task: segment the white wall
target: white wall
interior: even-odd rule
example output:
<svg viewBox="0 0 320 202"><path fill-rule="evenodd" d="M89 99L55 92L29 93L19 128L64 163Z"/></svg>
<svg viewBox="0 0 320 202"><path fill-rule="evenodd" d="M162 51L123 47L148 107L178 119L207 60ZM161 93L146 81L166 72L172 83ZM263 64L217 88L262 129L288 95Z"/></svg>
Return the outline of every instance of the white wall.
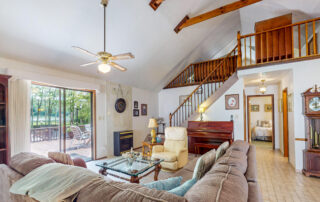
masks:
<svg viewBox="0 0 320 202"><path fill-rule="evenodd" d="M231 119L231 115L233 115L234 125L234 139L237 140L237 139L244 140L244 117L243 100L244 80L241 78L223 95L214 103L207 109L203 115L204 120L207 121L230 121ZM228 94L239 94L239 109L237 110L226 110L225 107L225 95L227 95Z"/></svg>
<svg viewBox="0 0 320 202"><path fill-rule="evenodd" d="M151 129L148 128L148 123L150 118L158 118L158 93L152 91L144 90L136 88L132 88L132 106L134 101L138 101L139 107L139 116L137 117L133 117L132 120L132 124L134 132L134 148L140 147L147 134L150 134ZM147 104L148 108L148 111L147 116L141 116L141 104ZM132 114L133 113L133 109L132 108L131 113Z"/></svg>
<svg viewBox="0 0 320 202"><path fill-rule="evenodd" d="M280 115L278 110L279 98L279 85L275 85L267 85L267 90L265 93L266 95L271 94L275 95L274 96L274 117L275 119L273 125L274 123L275 131L275 149L280 149L280 130L279 117ZM245 87L246 96L251 95L257 95L258 89L260 87L256 86L249 86ZM262 108L263 112L265 111ZM248 130L247 133L248 135ZM261 109L260 110L261 112Z"/></svg>
<svg viewBox="0 0 320 202"><path fill-rule="evenodd" d="M120 114L116 112L114 106L116 98L119 96L117 92L119 85L114 83L104 81L99 79L53 69L46 67L39 66L4 58L0 58L0 74L7 74L17 78L25 79L58 86L77 89L85 89L96 90L96 154L97 158L100 158L113 155L113 132L117 130L134 130L135 135L134 142L135 147L141 146L141 142L143 136L147 135L148 130L147 126L147 122L150 117L158 117L158 102L157 93L121 85L124 96L127 102L127 108L124 113ZM132 110L133 100L137 100L141 103L148 104L148 116L144 117L133 118Z"/></svg>
<svg viewBox="0 0 320 202"><path fill-rule="evenodd" d="M301 93L302 93L316 84L320 85L319 74L320 76L320 59L316 59L312 60L309 60L292 63L274 65L261 68L257 68L246 70L239 71L238 74L239 77L247 75L259 73L276 71L283 70L290 70L291 72L284 77L281 82L279 90L279 96L283 89L288 88L288 94L293 93L293 112L289 112L288 116L289 128L289 160L292 165L298 170L302 170L303 166L303 149L305 149L305 142L295 140L295 138L305 138L305 127L304 116L302 113L302 98ZM283 130L280 126L280 132ZM281 144L281 137L280 139L280 146ZM280 123L282 122L280 119Z"/></svg>
<svg viewBox="0 0 320 202"><path fill-rule="evenodd" d="M174 88L168 89L164 89L160 91L158 95L159 105L159 117L165 118L164 119L165 124L166 122L166 126L169 126L169 114L174 112L177 108L179 105L179 96L184 95L188 95L198 86L192 86L188 87Z"/></svg>

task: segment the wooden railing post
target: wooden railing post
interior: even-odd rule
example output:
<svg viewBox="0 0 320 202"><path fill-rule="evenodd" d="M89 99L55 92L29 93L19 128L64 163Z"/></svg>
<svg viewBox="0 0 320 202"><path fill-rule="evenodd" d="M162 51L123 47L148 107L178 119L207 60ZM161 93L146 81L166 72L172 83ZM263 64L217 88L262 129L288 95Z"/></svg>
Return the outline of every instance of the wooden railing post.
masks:
<svg viewBox="0 0 320 202"><path fill-rule="evenodd" d="M242 66L242 60L241 45L241 36L240 31L238 31L237 36L238 47L238 51L237 66L238 68Z"/></svg>
<svg viewBox="0 0 320 202"><path fill-rule="evenodd" d="M169 122L171 128L172 125L172 114L170 112L169 117Z"/></svg>

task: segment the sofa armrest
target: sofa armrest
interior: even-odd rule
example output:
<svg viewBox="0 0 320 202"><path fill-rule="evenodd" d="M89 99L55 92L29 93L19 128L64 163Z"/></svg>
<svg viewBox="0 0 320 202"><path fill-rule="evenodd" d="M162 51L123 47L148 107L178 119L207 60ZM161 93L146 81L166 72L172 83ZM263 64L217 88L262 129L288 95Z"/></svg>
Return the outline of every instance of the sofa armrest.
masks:
<svg viewBox="0 0 320 202"><path fill-rule="evenodd" d="M164 146L162 145L156 145L152 147L152 153L155 153L164 152Z"/></svg>
<svg viewBox="0 0 320 202"><path fill-rule="evenodd" d="M179 168L181 168L185 166L188 162L188 151L185 147L184 149L177 151L178 167Z"/></svg>

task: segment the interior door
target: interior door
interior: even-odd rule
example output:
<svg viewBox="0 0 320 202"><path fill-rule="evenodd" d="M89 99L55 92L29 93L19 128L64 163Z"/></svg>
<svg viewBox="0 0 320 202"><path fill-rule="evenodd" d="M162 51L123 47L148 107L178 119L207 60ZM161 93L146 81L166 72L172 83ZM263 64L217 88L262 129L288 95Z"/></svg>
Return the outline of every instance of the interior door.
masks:
<svg viewBox="0 0 320 202"><path fill-rule="evenodd" d="M284 157L289 157L289 148L288 131L288 108L287 93L287 89L285 89L282 94L283 100L283 137L284 153Z"/></svg>

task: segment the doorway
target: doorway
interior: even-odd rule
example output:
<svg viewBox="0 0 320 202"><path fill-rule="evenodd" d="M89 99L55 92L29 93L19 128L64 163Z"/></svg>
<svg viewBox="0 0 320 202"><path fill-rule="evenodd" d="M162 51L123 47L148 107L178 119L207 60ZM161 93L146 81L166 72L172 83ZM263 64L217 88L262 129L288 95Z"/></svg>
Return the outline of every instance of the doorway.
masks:
<svg viewBox="0 0 320 202"><path fill-rule="evenodd" d="M94 91L88 91L64 88L33 83L32 85L31 108L31 131L30 135L31 147L32 152L47 156L47 152L62 152L70 154L71 157L79 157L86 161L89 161L93 159L94 147L94 132L93 115Z"/></svg>
<svg viewBox="0 0 320 202"><path fill-rule="evenodd" d="M282 100L283 112L283 139L284 153L284 157L289 157L289 146L288 129L288 96L288 92L287 88L283 90L282 94L283 102Z"/></svg>
<svg viewBox="0 0 320 202"><path fill-rule="evenodd" d="M275 124L274 119L275 121L274 114L274 94L269 94L267 95L255 95L247 96L247 103L248 127L247 125L248 131L248 142L254 144L272 149L275 149Z"/></svg>

